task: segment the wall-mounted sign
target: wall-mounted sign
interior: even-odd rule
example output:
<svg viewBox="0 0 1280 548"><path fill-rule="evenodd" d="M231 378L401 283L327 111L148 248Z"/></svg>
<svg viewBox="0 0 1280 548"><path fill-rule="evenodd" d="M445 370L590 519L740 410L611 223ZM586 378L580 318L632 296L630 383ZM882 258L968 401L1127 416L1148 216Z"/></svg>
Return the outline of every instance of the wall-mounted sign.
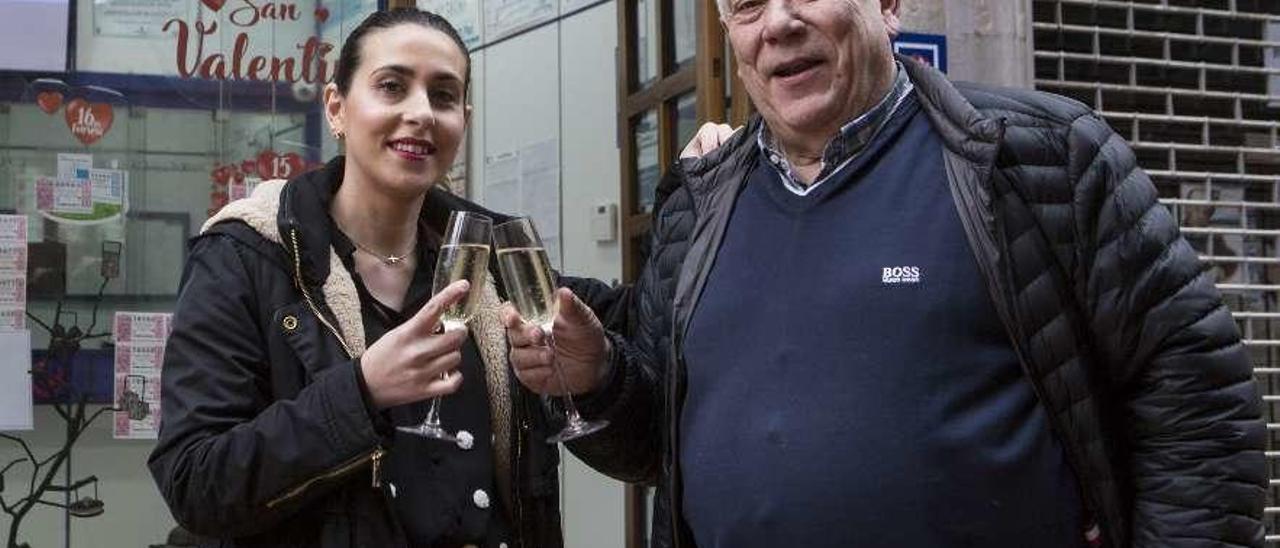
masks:
<svg viewBox="0 0 1280 548"><path fill-rule="evenodd" d="M944 73L947 73L947 43L945 35L910 33L901 33L894 39L893 44L895 52L914 59L922 63L933 67Z"/></svg>

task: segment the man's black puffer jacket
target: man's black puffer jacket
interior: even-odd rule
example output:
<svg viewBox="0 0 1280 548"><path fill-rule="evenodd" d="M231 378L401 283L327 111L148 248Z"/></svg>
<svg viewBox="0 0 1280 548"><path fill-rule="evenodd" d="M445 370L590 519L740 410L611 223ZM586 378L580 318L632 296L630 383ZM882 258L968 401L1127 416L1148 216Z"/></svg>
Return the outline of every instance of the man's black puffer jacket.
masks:
<svg viewBox="0 0 1280 548"><path fill-rule="evenodd" d="M1230 313L1167 209L1158 203L1156 191L1125 142L1097 115L1075 101L1043 93L951 84L941 74L902 58L926 113L945 144L944 163L954 202L1003 324L1082 486L1086 511L1098 523L1105 547L1262 546L1266 474L1263 457L1265 430L1249 361ZM694 546L681 515L678 427L685 389L681 337L713 259L739 189L760 158L755 141L758 118L711 154L673 166L659 191L666 198L654 220L652 255L633 293L632 351L615 353L607 385L586 402L589 412L611 420L611 428L570 445L591 466L620 479L658 484L653 546Z"/></svg>

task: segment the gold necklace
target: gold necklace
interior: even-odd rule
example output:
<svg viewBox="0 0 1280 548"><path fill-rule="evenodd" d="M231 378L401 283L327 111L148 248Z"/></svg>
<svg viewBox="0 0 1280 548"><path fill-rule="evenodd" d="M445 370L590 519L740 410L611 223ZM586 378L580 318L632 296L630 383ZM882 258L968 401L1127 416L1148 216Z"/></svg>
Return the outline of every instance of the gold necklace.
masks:
<svg viewBox="0 0 1280 548"><path fill-rule="evenodd" d="M348 235L348 240L352 242L358 250L362 251L374 257L387 266L398 266L405 261L413 251L416 245L417 235L415 230L414 238L408 249L405 253L398 255L384 255L374 251L366 247Z"/></svg>

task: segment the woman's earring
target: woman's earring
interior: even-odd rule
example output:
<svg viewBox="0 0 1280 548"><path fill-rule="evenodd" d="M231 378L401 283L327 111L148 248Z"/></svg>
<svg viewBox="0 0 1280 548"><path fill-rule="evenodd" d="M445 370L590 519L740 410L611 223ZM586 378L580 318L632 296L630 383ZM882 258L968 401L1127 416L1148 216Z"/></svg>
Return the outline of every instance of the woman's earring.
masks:
<svg viewBox="0 0 1280 548"><path fill-rule="evenodd" d="M340 141L345 138L345 134L342 130L334 129L332 132L333 138Z"/></svg>

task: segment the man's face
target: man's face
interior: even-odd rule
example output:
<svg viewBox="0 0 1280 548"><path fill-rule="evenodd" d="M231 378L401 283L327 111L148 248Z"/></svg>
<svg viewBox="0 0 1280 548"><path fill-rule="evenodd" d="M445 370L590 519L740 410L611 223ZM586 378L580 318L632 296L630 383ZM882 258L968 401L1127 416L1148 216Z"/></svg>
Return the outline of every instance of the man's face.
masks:
<svg viewBox="0 0 1280 548"><path fill-rule="evenodd" d="M889 42L896 25L896 0L731 0L724 21L738 63L738 73L757 108L773 129L797 134L832 133L844 123L873 106L892 78L893 59Z"/></svg>

